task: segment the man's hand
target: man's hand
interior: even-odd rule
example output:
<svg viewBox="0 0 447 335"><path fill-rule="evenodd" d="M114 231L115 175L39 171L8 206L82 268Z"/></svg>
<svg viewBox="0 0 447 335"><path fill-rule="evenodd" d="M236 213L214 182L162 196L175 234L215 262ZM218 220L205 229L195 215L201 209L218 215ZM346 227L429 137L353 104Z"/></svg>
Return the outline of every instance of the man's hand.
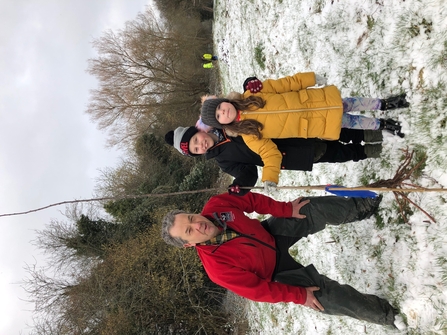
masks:
<svg viewBox="0 0 447 335"><path fill-rule="evenodd" d="M306 218L306 215L300 213L301 208L303 207L310 202L310 200L306 200L302 201L302 197L300 197L295 200L291 202L293 211L292 213L292 217L300 219L302 219Z"/></svg>
<svg viewBox="0 0 447 335"><path fill-rule="evenodd" d="M317 291L321 288L314 286L312 287L306 287L307 296L306 301L304 304L304 306L311 308L317 311L324 311L324 308L320 303L313 293L315 291Z"/></svg>

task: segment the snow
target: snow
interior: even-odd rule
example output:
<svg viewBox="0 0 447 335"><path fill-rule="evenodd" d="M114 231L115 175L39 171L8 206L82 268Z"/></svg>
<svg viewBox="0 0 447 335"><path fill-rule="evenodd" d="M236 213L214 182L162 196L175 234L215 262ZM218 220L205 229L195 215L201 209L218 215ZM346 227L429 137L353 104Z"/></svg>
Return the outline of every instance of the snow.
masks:
<svg viewBox="0 0 447 335"><path fill-rule="evenodd" d="M244 78L256 75L259 79L278 78L300 72L313 71L328 78L328 83L337 85L344 96L385 97L405 91L411 104L410 108L387 111L367 111L364 115L399 119L403 125L404 139L384 133L384 150L380 159L369 159L356 163L332 164L316 164L312 172L282 171L279 186L294 185L317 185L337 183L347 186L360 186L365 179L368 183L393 177L402 160L402 148L417 149L427 152L427 160L422 176L414 182L424 187L435 188L447 187L447 142L446 138L447 106L445 87L447 76L447 3L441 0L426 1L408 0L301 0L254 0L239 2L231 0L215 0L214 42L225 93L240 91ZM378 213L383 224L383 228L375 218L331 228L300 241L290 250L304 266L313 263L320 272L331 278L353 286L360 291L385 298L400 309L408 324L410 334L447 334L447 193L438 192L412 193L409 197L437 220L433 223L426 215L414 207L407 224L398 219L398 209L392 193L386 192ZM249 302L251 334L400 334L404 332L343 317L326 316L294 304L268 304ZM299 196L325 194L317 191L280 190L274 197L280 200L291 200ZM265 58L263 69L255 58L255 48L261 49Z"/></svg>

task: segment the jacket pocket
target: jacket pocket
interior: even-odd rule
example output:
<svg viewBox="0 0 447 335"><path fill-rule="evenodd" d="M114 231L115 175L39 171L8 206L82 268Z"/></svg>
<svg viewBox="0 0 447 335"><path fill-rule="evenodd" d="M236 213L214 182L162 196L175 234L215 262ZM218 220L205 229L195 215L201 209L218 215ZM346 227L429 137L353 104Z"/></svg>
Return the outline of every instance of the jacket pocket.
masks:
<svg viewBox="0 0 447 335"><path fill-rule="evenodd" d="M299 96L302 103L306 102L309 98L307 90L300 90L299 92Z"/></svg>
<svg viewBox="0 0 447 335"><path fill-rule="evenodd" d="M299 137L306 138L308 138L308 130L309 122L308 120L304 118L300 118L299 125Z"/></svg>

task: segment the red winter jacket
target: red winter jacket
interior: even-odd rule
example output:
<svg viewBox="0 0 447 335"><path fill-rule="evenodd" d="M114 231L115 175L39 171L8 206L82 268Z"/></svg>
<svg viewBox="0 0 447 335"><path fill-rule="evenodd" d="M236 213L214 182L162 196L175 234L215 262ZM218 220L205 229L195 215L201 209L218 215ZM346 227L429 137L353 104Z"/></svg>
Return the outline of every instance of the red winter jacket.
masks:
<svg viewBox="0 0 447 335"><path fill-rule="evenodd" d="M276 263L276 251L274 238L262 226L258 220L247 217L244 213L256 212L260 214L270 214L275 217L292 217L292 203L279 202L261 194L250 192L241 198L225 194L212 197L205 206L201 214L211 219L216 212L222 220L226 222L227 226L242 235L220 245L197 245L196 249L206 271L211 280L217 284L251 300L262 302L293 302L297 304L304 304L307 296L306 290L302 287L292 286L271 281Z"/></svg>

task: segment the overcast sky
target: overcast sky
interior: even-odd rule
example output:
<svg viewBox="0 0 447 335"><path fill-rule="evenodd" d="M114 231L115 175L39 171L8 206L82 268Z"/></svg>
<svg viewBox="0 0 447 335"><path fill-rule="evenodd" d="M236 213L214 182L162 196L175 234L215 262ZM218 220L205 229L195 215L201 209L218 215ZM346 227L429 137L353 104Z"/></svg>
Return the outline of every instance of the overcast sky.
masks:
<svg viewBox="0 0 447 335"><path fill-rule="evenodd" d="M148 0L0 0L0 209L0 214L29 210L57 202L92 197L95 181L100 169L116 166L120 153L105 147L105 136L90 121L85 112L89 96L89 90L97 85L95 78L86 73L87 59L96 56L90 42L107 29L122 29L126 21L134 19L138 12L144 11ZM28 334L32 305L24 302L27 296L18 283L25 277L24 264L43 265L42 257L29 242L35 238L34 230L41 229L52 219L64 219L59 211L64 211L64 206L40 212L17 217L0 217L0 334Z"/></svg>

